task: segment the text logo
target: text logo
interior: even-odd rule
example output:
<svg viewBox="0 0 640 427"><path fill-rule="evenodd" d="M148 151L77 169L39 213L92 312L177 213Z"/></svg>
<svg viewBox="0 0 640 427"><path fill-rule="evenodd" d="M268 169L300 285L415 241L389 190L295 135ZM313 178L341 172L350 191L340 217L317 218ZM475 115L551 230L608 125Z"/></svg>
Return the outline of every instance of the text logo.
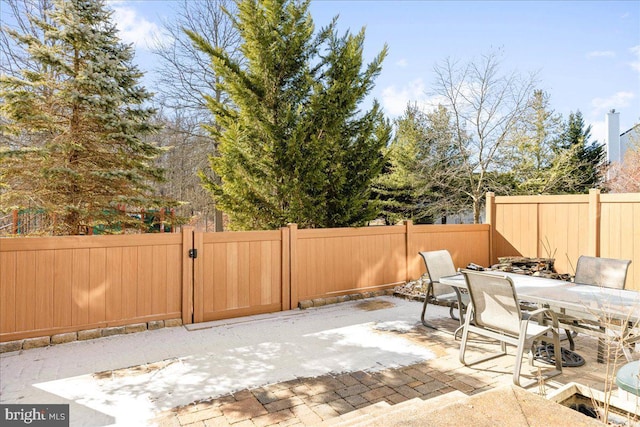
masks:
<svg viewBox="0 0 640 427"><path fill-rule="evenodd" d="M0 404L0 419L2 426L25 426L48 427L69 427L69 404Z"/></svg>

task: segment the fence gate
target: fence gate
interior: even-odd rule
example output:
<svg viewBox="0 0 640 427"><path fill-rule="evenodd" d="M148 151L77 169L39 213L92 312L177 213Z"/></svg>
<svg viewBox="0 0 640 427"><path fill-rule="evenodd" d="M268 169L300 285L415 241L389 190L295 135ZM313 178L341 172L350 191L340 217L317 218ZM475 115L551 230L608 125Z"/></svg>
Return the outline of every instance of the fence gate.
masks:
<svg viewBox="0 0 640 427"><path fill-rule="evenodd" d="M191 310L184 311L183 322L193 323L278 311L289 309L289 230L285 228L275 231L193 233L193 242L189 254L193 270L184 274L191 274L193 286L190 293L186 288L183 295L183 303L188 307L192 301L192 317L187 315Z"/></svg>

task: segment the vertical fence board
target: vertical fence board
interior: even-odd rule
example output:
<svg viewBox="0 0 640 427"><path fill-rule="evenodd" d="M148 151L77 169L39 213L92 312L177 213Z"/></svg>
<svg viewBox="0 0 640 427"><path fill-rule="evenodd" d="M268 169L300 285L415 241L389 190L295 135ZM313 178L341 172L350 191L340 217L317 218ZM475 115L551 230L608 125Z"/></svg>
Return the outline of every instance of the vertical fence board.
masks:
<svg viewBox="0 0 640 427"><path fill-rule="evenodd" d="M72 288L73 304L72 313L73 325L78 326L85 324L89 324L89 269L90 265L89 256L89 249L73 249L73 271L74 269Z"/></svg>
<svg viewBox="0 0 640 427"><path fill-rule="evenodd" d="M17 265L17 281L18 285L16 291L16 303L18 308L16 317L17 325L17 330L31 330L35 329L35 301L36 297L35 282L35 270L36 254L32 252L27 253L22 253L18 254Z"/></svg>
<svg viewBox="0 0 640 427"><path fill-rule="evenodd" d="M89 323L95 323L105 322L106 317L106 269L105 264L106 252L106 248L91 248L89 254L90 264L89 268L90 272L89 309Z"/></svg>
<svg viewBox="0 0 640 427"><path fill-rule="evenodd" d="M53 293L54 277L50 274L54 269L54 251L50 250L45 250L37 253L35 267L36 272L35 277L35 298L34 302L35 314L35 329L46 329L47 326L52 323L53 317Z"/></svg>
<svg viewBox="0 0 640 427"><path fill-rule="evenodd" d="M6 253L0 252L0 270L3 272L0 275L0 333L10 333L16 331L16 307L19 307L16 300L16 286L17 282L16 277L17 270L16 253Z"/></svg>
<svg viewBox="0 0 640 427"><path fill-rule="evenodd" d="M106 251L106 260L105 264L106 268L106 319L119 319L123 317L122 309L123 305L123 299L122 284L123 278L122 274L123 268L123 250L120 246L119 248L108 248Z"/></svg>
<svg viewBox="0 0 640 427"><path fill-rule="evenodd" d="M53 327L65 327L72 326L72 306L73 302L72 298L73 268L73 250L69 249L56 250L55 257L55 268L53 273L54 279L54 300Z"/></svg>
<svg viewBox="0 0 640 427"><path fill-rule="evenodd" d="M136 318L139 304L138 301L138 287L133 285L138 283L138 249L135 247L124 247L122 255L122 274L123 278L122 291L122 316L126 319Z"/></svg>

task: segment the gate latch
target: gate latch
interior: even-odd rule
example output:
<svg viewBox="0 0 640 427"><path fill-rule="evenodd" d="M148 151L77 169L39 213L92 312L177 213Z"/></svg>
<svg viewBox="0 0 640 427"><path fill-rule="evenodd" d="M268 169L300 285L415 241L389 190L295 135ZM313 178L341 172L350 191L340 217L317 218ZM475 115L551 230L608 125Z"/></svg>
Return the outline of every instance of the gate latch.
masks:
<svg viewBox="0 0 640 427"><path fill-rule="evenodd" d="M197 249L190 249L188 252L188 254L189 258L193 258L193 259L197 258Z"/></svg>

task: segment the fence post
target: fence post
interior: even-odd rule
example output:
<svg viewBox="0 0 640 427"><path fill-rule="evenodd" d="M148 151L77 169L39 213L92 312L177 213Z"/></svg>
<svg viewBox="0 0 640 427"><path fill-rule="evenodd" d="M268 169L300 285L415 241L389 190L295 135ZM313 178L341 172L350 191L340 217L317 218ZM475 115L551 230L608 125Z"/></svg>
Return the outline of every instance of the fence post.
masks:
<svg viewBox="0 0 640 427"><path fill-rule="evenodd" d="M412 280L412 266L411 259L412 261L411 250L413 247L412 236L413 228L413 224L412 220L404 220L405 228L405 281L409 281Z"/></svg>
<svg viewBox="0 0 640 427"><path fill-rule="evenodd" d="M496 261L494 257L496 251L495 246L495 239L494 239L496 224L496 216L495 193L493 192L486 192L486 223L490 225L489 232L488 246L489 254L489 264L492 265Z"/></svg>
<svg viewBox="0 0 640 427"><path fill-rule="evenodd" d="M600 256L600 206L600 189L589 189L589 214L588 237L588 251L587 255L596 257Z"/></svg>
<svg viewBox="0 0 640 427"><path fill-rule="evenodd" d="M193 286L194 260L189 255L189 251L193 248L194 232L194 228L189 226L183 226L182 229L182 320L183 324L189 324L193 323Z"/></svg>
<svg viewBox="0 0 640 427"><path fill-rule="evenodd" d="M290 227L281 227L281 287L282 309L283 311L291 309L291 255Z"/></svg>
<svg viewBox="0 0 640 427"><path fill-rule="evenodd" d="M298 275L297 250L297 224L293 223L289 224L288 223L290 245L289 243L289 263L290 297L290 307L297 307L299 302L299 290L298 288L299 284L297 279Z"/></svg>
<svg viewBox="0 0 640 427"><path fill-rule="evenodd" d="M13 235L17 235L18 233L18 226L19 216L18 211L17 209L13 209L12 212L12 233Z"/></svg>
<svg viewBox="0 0 640 427"><path fill-rule="evenodd" d="M193 261L193 323L204 322L204 241L203 243L205 233L200 231L194 231L193 236L193 249L197 252L197 257Z"/></svg>

